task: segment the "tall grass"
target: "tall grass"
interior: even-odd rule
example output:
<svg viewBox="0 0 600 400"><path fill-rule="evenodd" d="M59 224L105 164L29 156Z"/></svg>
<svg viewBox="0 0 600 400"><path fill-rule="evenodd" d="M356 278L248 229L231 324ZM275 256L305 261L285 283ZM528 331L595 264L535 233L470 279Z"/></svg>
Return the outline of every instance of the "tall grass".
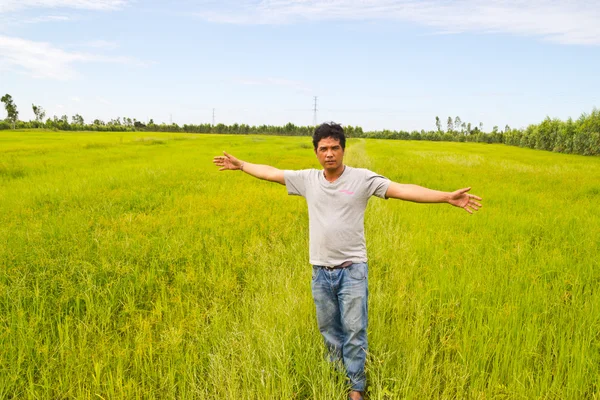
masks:
<svg viewBox="0 0 600 400"><path fill-rule="evenodd" d="M224 149L245 160L291 169L318 167L307 138L119 133L3 132L0 141L0 398L152 398L345 399L344 373L326 363L311 296L306 207L302 198L286 196L285 188L233 172L218 172L209 160ZM484 209L473 217L454 207L372 199L367 212L366 231L370 257L369 396L373 399L414 398L599 398L600 354L600 298L598 294L600 239L600 160L495 145L351 140L346 155L348 164L373 169L393 179L448 191L468 185L485 199Z"/></svg>

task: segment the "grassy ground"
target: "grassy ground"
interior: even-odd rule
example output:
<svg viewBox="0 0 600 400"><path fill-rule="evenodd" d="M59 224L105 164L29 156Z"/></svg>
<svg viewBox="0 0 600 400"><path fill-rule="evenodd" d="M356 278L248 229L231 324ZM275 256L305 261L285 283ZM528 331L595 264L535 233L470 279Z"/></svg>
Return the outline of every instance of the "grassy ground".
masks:
<svg viewBox="0 0 600 400"><path fill-rule="evenodd" d="M55 398L345 399L344 375L326 363L311 298L306 205L302 198L287 196L284 186L259 181L237 172L218 172L210 160L223 149L245 160L291 169L318 167L308 138L140 133L101 134L80 132L6 131L0 132L0 398ZM369 398L575 399L600 397L600 262L600 159L548 153L498 145L364 140L350 140L345 159L349 165L370 168L399 182L414 183L446 191L472 185L474 193L484 197L484 210L474 215L446 205L422 205L390 200L371 199L365 220L370 259Z"/></svg>

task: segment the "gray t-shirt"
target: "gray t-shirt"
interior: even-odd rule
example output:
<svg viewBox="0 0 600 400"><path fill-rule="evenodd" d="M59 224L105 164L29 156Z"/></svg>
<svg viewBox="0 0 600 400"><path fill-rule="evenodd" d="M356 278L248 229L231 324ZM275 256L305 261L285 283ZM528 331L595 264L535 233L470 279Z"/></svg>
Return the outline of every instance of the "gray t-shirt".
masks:
<svg viewBox="0 0 600 400"><path fill-rule="evenodd" d="M339 265L346 261L359 262L367 262L366 242L364 235L364 214L369 198L374 195L384 199L391 180L366 169L346 166L342 175L334 182L329 182L325 179L323 170L311 169L294 171L290 170L284 170L285 184L290 195L299 195L305 197L308 205L310 240L310 263L314 265L327 266Z"/></svg>

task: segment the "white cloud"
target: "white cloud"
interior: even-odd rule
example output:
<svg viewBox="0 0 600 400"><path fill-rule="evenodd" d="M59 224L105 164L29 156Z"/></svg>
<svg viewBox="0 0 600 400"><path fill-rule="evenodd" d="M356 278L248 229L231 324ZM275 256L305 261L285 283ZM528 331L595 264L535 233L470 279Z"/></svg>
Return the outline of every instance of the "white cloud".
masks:
<svg viewBox="0 0 600 400"><path fill-rule="evenodd" d="M10 32L14 26L17 26L25 24L33 24L51 22L59 22L70 21L74 19L73 17L64 15L44 15L32 17L25 17L13 15L9 13L4 15L0 14L2 19L2 23L0 26L0 32Z"/></svg>
<svg viewBox="0 0 600 400"><path fill-rule="evenodd" d="M538 36L550 41L567 44L600 45L600 2L593 0L573 0L569 1L553 0L421 0L257 0L238 2L224 0L218 9L203 10L195 15L204 19L216 22L238 24L278 24L320 20L391 20L415 23L435 28L440 33L457 33L466 32L489 33L504 33L528 36Z"/></svg>
<svg viewBox="0 0 600 400"><path fill-rule="evenodd" d="M63 15L48 15L46 16L40 16L26 19L20 20L20 22L33 24L34 23L48 22L63 21L68 21L72 19L71 17Z"/></svg>
<svg viewBox="0 0 600 400"><path fill-rule="evenodd" d="M45 42L37 42L19 38L4 36L0 35L0 65L8 66L19 71L24 71L33 78L47 78L61 80L67 80L75 78L78 74L73 65L79 62L97 62L114 63L138 66L145 66L146 64L140 61L130 57L118 56L113 57L79 52L70 52L63 50Z"/></svg>
<svg viewBox="0 0 600 400"><path fill-rule="evenodd" d="M119 46L116 42L103 40L93 40L95 41L91 41L84 43L83 42L83 46L88 47L99 49L113 50L119 47Z"/></svg>
<svg viewBox="0 0 600 400"><path fill-rule="evenodd" d="M133 0L0 0L0 14L2 21L0 25L0 31L10 32L10 27L26 24L31 24L47 22L70 21L78 17L63 15L41 15L30 17L23 14L32 9L34 13L42 10L44 14L51 10L62 10L66 9L81 10L104 11L118 10L123 8Z"/></svg>
<svg viewBox="0 0 600 400"><path fill-rule="evenodd" d="M124 7L129 2L126 0L0 0L0 14L3 13L33 8L69 8L76 9L99 10L116 10Z"/></svg>

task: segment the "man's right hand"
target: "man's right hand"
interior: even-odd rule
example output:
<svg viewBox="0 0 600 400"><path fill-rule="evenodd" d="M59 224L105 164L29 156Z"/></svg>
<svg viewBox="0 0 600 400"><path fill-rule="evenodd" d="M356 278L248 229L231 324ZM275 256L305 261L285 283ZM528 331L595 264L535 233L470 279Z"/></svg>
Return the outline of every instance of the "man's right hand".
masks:
<svg viewBox="0 0 600 400"><path fill-rule="evenodd" d="M250 175L257 178L285 185L284 171L278 169L271 166L249 163L240 160L224 151L222 156L213 157L213 163L219 167L220 167L219 171L230 170L241 170Z"/></svg>
<svg viewBox="0 0 600 400"><path fill-rule="evenodd" d="M217 156L213 158L213 163L219 167L221 167L218 171L229 170L241 170L244 162L229 154L224 151L224 156Z"/></svg>

